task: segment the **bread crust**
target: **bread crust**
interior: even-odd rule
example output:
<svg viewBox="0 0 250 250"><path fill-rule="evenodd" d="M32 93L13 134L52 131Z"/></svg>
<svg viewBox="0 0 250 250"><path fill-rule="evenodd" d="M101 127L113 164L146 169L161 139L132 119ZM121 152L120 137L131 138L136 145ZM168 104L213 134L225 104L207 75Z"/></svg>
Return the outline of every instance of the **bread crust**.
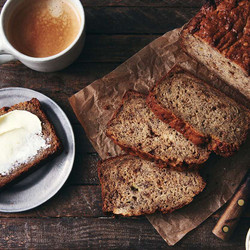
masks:
<svg viewBox="0 0 250 250"><path fill-rule="evenodd" d="M227 157L231 156L235 151L239 150L240 145L236 144L231 144L224 142L220 141L220 139L213 135L208 136L204 135L191 126L189 123L176 116L171 110L164 107L157 101L156 97L156 93L155 91L158 85L165 79L176 73L184 73L192 77L201 81L201 79L199 79L195 76L178 65L175 65L162 79L155 84L149 93L146 101L149 107L159 119L166 123L168 123L171 127L175 129L184 135L188 139L197 145L203 145L203 146L207 145L208 149L215 152L217 154L222 156ZM246 141L247 135L249 128L249 124L246 124L246 126L244 129L245 133L243 135L243 141ZM206 83L203 80L202 83L210 88L214 89L215 91L220 93L220 95L225 96L224 94ZM242 105L238 104L241 108L245 110L250 118L250 112Z"/></svg>
<svg viewBox="0 0 250 250"><path fill-rule="evenodd" d="M122 143L114 136L113 136L111 132L107 129L106 131L106 135L113 140L114 143L118 145L127 153L132 155L136 155L142 158L147 160L156 162L158 164L163 167L167 167L168 166L176 168L179 170L183 170L191 168L198 168L203 162L204 164L204 160L200 160L195 163L188 161L183 161L176 159L168 159L167 161L163 161L158 157L149 153L143 151L137 148L133 147L128 147ZM147 96L138 92L132 90L128 90L124 95L122 99L122 102L120 106L115 112L110 120L107 125L107 128L111 125L112 121L116 118L120 111L121 111L124 104L129 97L131 95L135 95L139 97L142 97L146 99Z"/></svg>
<svg viewBox="0 0 250 250"><path fill-rule="evenodd" d="M40 102L35 98L34 98L29 101L24 102L14 105L10 107L4 107L0 109L0 115L2 115L15 110L25 110L30 112L36 115L40 120L42 124L42 132L45 137L49 135L52 137L53 141L51 141L51 147L47 149L40 153L39 158L34 158L30 162L23 164L19 164L21 165L10 173L10 174L2 176L0 173L0 189L5 188L21 180L29 174L33 172L43 165L51 160L58 154L62 151L63 147L56 133L53 125L49 121L46 115L42 110Z"/></svg>
<svg viewBox="0 0 250 250"><path fill-rule="evenodd" d="M189 33L211 46L215 50L239 66L244 71L246 76L249 76L250 72L249 46L250 15L249 17L250 4L249 0L228 1L222 0L214 0L215 4L212 4L208 1L200 10L189 22L183 30L181 37L184 38L185 34ZM186 52L183 42L181 42L182 47Z"/></svg>
<svg viewBox="0 0 250 250"><path fill-rule="evenodd" d="M111 213L115 214L113 208L109 208L105 202L104 201L105 196L104 189L104 182L102 181L101 174L102 163L107 162L112 162L112 160L117 159L122 159L122 158L127 156L128 155L124 154L119 156L109 158L105 160L100 160L97 165L97 170L100 183L101 187L102 201L103 201L102 205L102 209L104 213ZM192 202L194 198L191 198L190 200L173 209L169 208L168 209L160 208L150 211L150 210L143 212L138 213L134 213L118 214L121 215L124 217L138 216L152 214L158 211L162 212L163 214L168 213L170 213L185 206ZM197 192L194 192L194 197L203 191L206 185L206 183L202 177L201 176L202 182L202 184L200 188Z"/></svg>

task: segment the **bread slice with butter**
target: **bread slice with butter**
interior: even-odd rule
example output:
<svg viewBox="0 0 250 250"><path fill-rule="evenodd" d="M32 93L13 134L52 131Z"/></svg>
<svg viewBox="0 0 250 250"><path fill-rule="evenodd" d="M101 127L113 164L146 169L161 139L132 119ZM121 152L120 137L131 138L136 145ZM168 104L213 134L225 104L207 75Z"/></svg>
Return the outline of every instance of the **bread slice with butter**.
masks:
<svg viewBox="0 0 250 250"><path fill-rule="evenodd" d="M17 104L10 107L4 107L0 109L0 188L5 187L6 185L18 180L25 176L29 173L35 171L39 166L48 161L57 153L61 151L62 145L56 133L54 128L43 111L40 103L35 97L29 101Z"/></svg>

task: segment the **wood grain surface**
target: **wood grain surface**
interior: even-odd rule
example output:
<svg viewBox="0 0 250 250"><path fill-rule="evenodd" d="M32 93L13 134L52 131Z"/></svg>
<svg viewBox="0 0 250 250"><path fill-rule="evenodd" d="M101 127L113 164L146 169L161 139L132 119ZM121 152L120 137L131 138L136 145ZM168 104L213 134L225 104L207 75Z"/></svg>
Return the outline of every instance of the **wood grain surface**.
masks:
<svg viewBox="0 0 250 250"><path fill-rule="evenodd" d="M68 101L69 97L92 82L108 73L150 42L169 30L182 26L186 22L196 13L204 1L188 0L81 0L86 11L87 34L86 45L80 57L69 67L63 71L52 73L41 73L33 71L18 62L13 62L0 66L0 88L19 86L36 90L48 96L58 103L68 116L73 126L76 139L76 157L72 173L63 188L49 201L37 208L27 212L10 214L0 213L0 249L14 248L69 249L77 248L110 249L230 249L234 250L244 249L244 242L250 221L250 208L246 210L234 234L229 242L224 242L216 238L211 232L222 210L219 211L190 233L182 240L173 247L169 248L145 217L133 218L122 218L103 214L101 207L101 196L96 167L99 157L85 135L84 131L73 113ZM0 9L6 1L0 0Z"/></svg>
<svg viewBox="0 0 250 250"><path fill-rule="evenodd" d="M128 0L80 0L85 8L90 7L107 7L120 6L127 7L127 6L131 7L135 6L136 7L146 6L157 7L185 7L189 8L196 7L200 8L200 7L204 1L190 0L154 0L156 1L148 0L132 0L134 1ZM6 1L7 0L0 0L0 6L1 8Z"/></svg>

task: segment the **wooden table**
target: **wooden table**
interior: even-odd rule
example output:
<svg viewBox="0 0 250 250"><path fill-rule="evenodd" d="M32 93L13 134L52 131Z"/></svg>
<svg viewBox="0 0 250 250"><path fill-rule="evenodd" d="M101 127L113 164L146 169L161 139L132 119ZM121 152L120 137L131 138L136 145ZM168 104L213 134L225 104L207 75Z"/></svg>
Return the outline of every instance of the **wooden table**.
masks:
<svg viewBox="0 0 250 250"><path fill-rule="evenodd" d="M101 199L99 183L97 175L96 166L99 157L86 137L83 129L77 120L68 102L69 97L92 82L108 73L147 44L167 31L181 26L191 18L198 10L203 1L190 0L81 0L86 11L87 33L86 45L79 59L70 67L60 72L52 73L41 73L30 70L17 61L0 66L0 88L18 86L33 89L47 95L59 104L68 116L73 126L76 140L76 158L72 173L63 188L49 201L36 209L27 212L15 214L0 214L0 248L70 248L88 248L147 249L232 249L244 249L245 237L250 223L249 212L245 213L238 226L236 231L229 242L224 242L216 238L211 232L218 217L218 212L190 233L174 247L170 248L158 234L145 217L135 218L117 218L103 215L101 208ZM4 4L5 0L0 0L0 7Z"/></svg>

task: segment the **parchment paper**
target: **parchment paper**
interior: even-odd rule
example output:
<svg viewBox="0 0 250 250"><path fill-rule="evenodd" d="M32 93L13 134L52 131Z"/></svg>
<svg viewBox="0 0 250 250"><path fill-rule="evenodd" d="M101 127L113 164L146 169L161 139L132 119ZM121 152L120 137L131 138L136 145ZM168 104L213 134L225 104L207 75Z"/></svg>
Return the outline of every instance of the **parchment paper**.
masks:
<svg viewBox="0 0 250 250"><path fill-rule="evenodd" d="M204 67L190 58L182 52L179 44L180 28L167 33L152 42L113 71L107 75L91 84L74 95L69 100L71 105L77 117L84 128L87 136L102 159L117 155L121 153L120 148L113 143L105 134L106 124L111 118L115 109L119 106L122 96L129 88L143 93L147 93L157 80L161 78L175 63L179 64L242 103L248 106L249 102L238 93L219 80ZM202 174L205 178L207 185L206 189L199 195L195 198L193 202L187 206L170 214L166 214L156 213L147 217L151 223L158 232L169 245L173 245L179 241L183 236L196 227L205 220L225 203L230 199L246 173L250 164L250 139L248 139L239 152L229 158L222 158L212 155L202 170Z"/></svg>

